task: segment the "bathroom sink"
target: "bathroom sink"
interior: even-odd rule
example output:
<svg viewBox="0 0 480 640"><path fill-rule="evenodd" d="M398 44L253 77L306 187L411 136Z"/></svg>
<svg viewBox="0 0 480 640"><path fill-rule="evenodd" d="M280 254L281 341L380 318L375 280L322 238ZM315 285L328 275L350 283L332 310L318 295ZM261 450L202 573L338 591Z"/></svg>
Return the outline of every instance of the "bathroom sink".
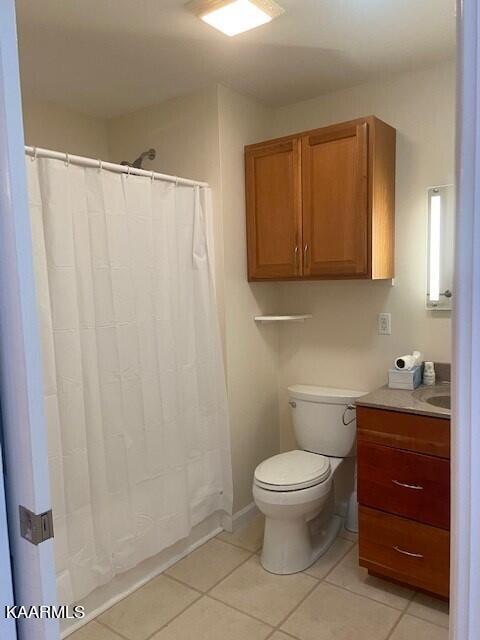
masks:
<svg viewBox="0 0 480 640"><path fill-rule="evenodd" d="M446 409L451 409L451 399L450 395L435 395L437 396L432 396L426 400L427 403L434 406Z"/></svg>
<svg viewBox="0 0 480 640"><path fill-rule="evenodd" d="M431 387L418 389L413 395L419 400L432 406L448 410L452 409L451 408L450 383L442 383Z"/></svg>

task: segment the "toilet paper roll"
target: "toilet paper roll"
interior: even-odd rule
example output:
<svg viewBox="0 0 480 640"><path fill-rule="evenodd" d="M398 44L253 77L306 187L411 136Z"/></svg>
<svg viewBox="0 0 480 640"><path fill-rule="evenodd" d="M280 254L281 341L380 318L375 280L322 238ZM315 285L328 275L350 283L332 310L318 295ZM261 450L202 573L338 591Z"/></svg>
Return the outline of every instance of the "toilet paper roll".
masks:
<svg viewBox="0 0 480 640"><path fill-rule="evenodd" d="M414 355L404 355L395 359L395 368L399 370L410 370L414 368L418 363L418 357Z"/></svg>

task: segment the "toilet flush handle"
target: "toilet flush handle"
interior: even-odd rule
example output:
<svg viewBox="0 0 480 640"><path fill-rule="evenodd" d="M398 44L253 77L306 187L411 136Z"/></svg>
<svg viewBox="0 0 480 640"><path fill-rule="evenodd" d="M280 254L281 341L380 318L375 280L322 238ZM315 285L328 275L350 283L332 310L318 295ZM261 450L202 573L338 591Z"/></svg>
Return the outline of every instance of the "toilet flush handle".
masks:
<svg viewBox="0 0 480 640"><path fill-rule="evenodd" d="M346 414L347 416L347 411L354 411L355 413L356 407L357 406L350 404L346 406L342 416L342 421L344 426L347 426L354 422L356 418L356 414L354 413L353 417L352 417L348 420L347 421Z"/></svg>
<svg viewBox="0 0 480 640"><path fill-rule="evenodd" d="M289 404L292 408L296 408L296 406L297 406L295 401L290 400L289 403Z"/></svg>

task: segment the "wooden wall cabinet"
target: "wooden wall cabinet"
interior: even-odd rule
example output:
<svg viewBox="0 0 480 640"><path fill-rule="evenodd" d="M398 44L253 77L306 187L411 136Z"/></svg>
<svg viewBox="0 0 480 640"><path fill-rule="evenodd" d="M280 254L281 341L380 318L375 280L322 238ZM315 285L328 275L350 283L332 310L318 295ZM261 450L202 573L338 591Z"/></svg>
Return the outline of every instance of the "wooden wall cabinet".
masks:
<svg viewBox="0 0 480 640"><path fill-rule="evenodd" d="M351 278L386 279L394 277L395 136L395 129L372 116L245 147L248 280L289 280Z"/></svg>
<svg viewBox="0 0 480 640"><path fill-rule="evenodd" d="M359 519L359 563L371 573L447 599L449 592L450 520L450 420L357 406L358 442L357 447Z"/></svg>

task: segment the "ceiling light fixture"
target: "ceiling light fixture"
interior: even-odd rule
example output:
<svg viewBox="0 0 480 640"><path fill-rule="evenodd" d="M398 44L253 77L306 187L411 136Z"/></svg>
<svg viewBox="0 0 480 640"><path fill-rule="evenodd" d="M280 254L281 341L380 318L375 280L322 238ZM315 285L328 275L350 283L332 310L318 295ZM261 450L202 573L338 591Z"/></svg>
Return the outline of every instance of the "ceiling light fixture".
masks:
<svg viewBox="0 0 480 640"><path fill-rule="evenodd" d="M272 0L195 0L186 5L191 11L206 23L229 36L234 36L267 23L284 13L284 9Z"/></svg>

